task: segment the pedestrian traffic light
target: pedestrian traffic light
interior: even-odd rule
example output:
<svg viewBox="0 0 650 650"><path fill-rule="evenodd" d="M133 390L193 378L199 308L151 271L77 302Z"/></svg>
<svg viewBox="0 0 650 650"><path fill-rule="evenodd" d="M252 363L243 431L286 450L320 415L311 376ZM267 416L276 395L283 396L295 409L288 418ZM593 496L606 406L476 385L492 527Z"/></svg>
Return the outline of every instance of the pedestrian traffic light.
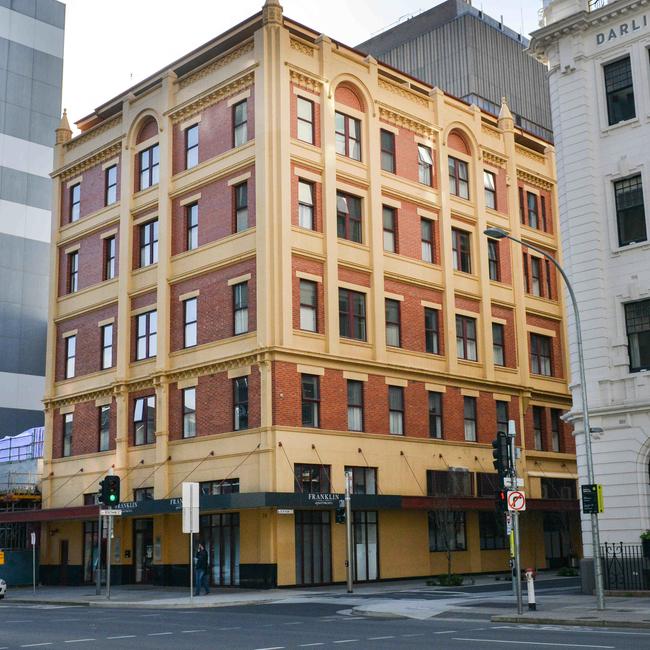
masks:
<svg viewBox="0 0 650 650"><path fill-rule="evenodd" d="M346 522L346 513L345 508L341 507L340 507L336 509L335 518L335 522L341 524L345 524Z"/></svg>
<svg viewBox="0 0 650 650"><path fill-rule="evenodd" d="M120 500L120 476L110 475L104 478L100 483L100 501L103 505L110 506L114 506L118 504Z"/></svg>
<svg viewBox="0 0 650 650"><path fill-rule="evenodd" d="M492 441L493 453L493 465L501 479L509 475L511 469L510 448L510 442L507 434L503 432L499 432L496 439Z"/></svg>
<svg viewBox="0 0 650 650"><path fill-rule="evenodd" d="M495 493L495 508L497 512L508 512L507 495L507 490L497 490Z"/></svg>

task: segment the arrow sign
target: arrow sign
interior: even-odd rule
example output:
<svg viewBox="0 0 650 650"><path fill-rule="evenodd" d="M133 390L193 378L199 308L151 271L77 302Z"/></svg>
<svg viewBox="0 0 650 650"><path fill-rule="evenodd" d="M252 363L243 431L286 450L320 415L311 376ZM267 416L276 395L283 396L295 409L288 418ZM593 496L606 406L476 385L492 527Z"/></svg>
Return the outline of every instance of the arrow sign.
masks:
<svg viewBox="0 0 650 650"><path fill-rule="evenodd" d="M521 491L509 491L507 494L507 502L509 511L514 511L518 512L525 511L526 507L526 503L525 494Z"/></svg>

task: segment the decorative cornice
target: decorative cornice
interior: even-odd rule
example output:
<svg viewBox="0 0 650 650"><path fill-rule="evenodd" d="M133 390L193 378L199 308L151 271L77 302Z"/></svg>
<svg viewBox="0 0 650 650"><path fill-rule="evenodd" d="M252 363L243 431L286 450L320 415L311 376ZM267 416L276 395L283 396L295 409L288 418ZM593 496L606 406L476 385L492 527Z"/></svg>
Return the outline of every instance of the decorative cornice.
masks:
<svg viewBox="0 0 650 650"><path fill-rule="evenodd" d="M496 128L485 124L481 124L481 132L484 134L494 138L501 139L501 132Z"/></svg>
<svg viewBox="0 0 650 650"><path fill-rule="evenodd" d="M526 148L518 145L515 146L517 154L534 161L540 164L546 164L546 159L543 155L533 152Z"/></svg>
<svg viewBox="0 0 650 650"><path fill-rule="evenodd" d="M482 148L481 151L482 157L485 162L495 165L495 166L504 168L506 167L507 159L493 152L486 150Z"/></svg>
<svg viewBox="0 0 650 650"><path fill-rule="evenodd" d="M517 168L517 178L522 180L527 183L545 190L551 190L554 184L549 181L544 179L539 176L525 170Z"/></svg>
<svg viewBox="0 0 650 650"><path fill-rule="evenodd" d="M197 71L193 72L178 80L178 87L182 89L195 82L209 75L249 52L253 51L255 42L251 39L247 41L231 50L219 58L205 65Z"/></svg>
<svg viewBox="0 0 650 650"><path fill-rule="evenodd" d="M81 161L59 171L54 171L53 176L59 175L62 181L76 176L88 169L120 153L122 149L121 139L102 149L97 150Z"/></svg>
<svg viewBox="0 0 650 650"><path fill-rule="evenodd" d="M314 55L315 48L303 41L292 37L290 40L290 47L295 50L312 58Z"/></svg>
<svg viewBox="0 0 650 650"><path fill-rule="evenodd" d="M380 78L378 82L379 87L383 89L398 95L419 105L427 108L429 104L429 99L415 92L408 87L399 85Z"/></svg>
<svg viewBox="0 0 650 650"><path fill-rule="evenodd" d="M254 81L254 72L251 71L246 74L228 83L206 93L198 98L183 106L172 111L169 115L173 123L176 123L192 116L200 112L224 98L241 91L252 85Z"/></svg>
<svg viewBox="0 0 650 650"><path fill-rule="evenodd" d="M64 144L65 151L69 151L75 148L91 138L96 137L116 126L122 122L122 116L121 114L104 121L77 136Z"/></svg>
<svg viewBox="0 0 650 650"><path fill-rule="evenodd" d="M324 83L318 79L304 72L291 68L290 69L290 78L292 82L315 93L320 93L321 87Z"/></svg>
<svg viewBox="0 0 650 650"><path fill-rule="evenodd" d="M379 113L379 118L396 126L407 129L423 137L434 139L435 131L431 125L430 125L389 108L377 102Z"/></svg>

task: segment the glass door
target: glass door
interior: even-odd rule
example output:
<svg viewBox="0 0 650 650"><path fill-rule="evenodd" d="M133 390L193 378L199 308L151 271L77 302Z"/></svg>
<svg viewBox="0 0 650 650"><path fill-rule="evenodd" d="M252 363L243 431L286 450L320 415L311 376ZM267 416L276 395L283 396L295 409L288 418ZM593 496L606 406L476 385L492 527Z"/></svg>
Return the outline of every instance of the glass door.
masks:
<svg viewBox="0 0 650 650"><path fill-rule="evenodd" d="M134 528L134 580L136 584L152 584L153 580L153 519L136 519L133 524Z"/></svg>
<svg viewBox="0 0 650 650"><path fill-rule="evenodd" d="M203 542L208 553L210 578L212 586L239 586L240 544L240 528L239 513L234 512L201 516L200 525L200 538Z"/></svg>
<svg viewBox="0 0 650 650"><path fill-rule="evenodd" d="M379 576L378 545L378 513L374 511L353 511L354 560L354 573L356 582L370 581L377 580Z"/></svg>
<svg viewBox="0 0 650 650"><path fill-rule="evenodd" d="M331 512L327 511L295 511L296 580L296 584L303 585L311 585L332 583L331 556Z"/></svg>

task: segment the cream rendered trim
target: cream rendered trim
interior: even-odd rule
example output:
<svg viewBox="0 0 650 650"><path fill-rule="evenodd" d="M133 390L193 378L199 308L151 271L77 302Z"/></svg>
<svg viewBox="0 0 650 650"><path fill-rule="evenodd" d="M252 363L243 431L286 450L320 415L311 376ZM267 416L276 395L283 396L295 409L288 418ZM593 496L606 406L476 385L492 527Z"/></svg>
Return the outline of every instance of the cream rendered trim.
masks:
<svg viewBox="0 0 650 650"><path fill-rule="evenodd" d="M115 320L115 317L111 317L106 319L102 320L97 323L98 327L102 327L106 325L114 324Z"/></svg>
<svg viewBox="0 0 650 650"><path fill-rule="evenodd" d="M362 111L355 109L344 104L339 103L335 102L335 110L348 116L353 117L362 121L362 130L363 128L363 121L368 118L367 114Z"/></svg>
<svg viewBox="0 0 650 650"><path fill-rule="evenodd" d="M107 231L100 234L100 239L106 239L113 236L117 235L118 231L118 228L114 228L112 229Z"/></svg>
<svg viewBox="0 0 650 650"><path fill-rule="evenodd" d="M115 166L119 164L119 157L115 157L107 161L102 164L102 170L105 171L109 168L113 166Z"/></svg>
<svg viewBox="0 0 650 650"><path fill-rule="evenodd" d="M400 294L397 294L389 292L384 292L384 297L386 298L395 300L400 301L404 301L404 296Z"/></svg>
<svg viewBox="0 0 650 650"><path fill-rule="evenodd" d="M150 305L138 308L130 311L130 315L132 316L136 316L145 313L153 311L157 311L157 303L150 304Z"/></svg>
<svg viewBox="0 0 650 650"><path fill-rule="evenodd" d="M79 184L81 183L83 179L82 175L79 176L74 178L66 182L66 188L69 189L74 185Z"/></svg>
<svg viewBox="0 0 650 650"><path fill-rule="evenodd" d="M320 98L315 94L313 94L294 84L293 87L293 93L298 96L303 98L316 104L320 104Z"/></svg>
<svg viewBox="0 0 650 650"><path fill-rule="evenodd" d="M108 396L100 397L95 400L95 405L96 407L109 406L111 405L113 399L112 394Z"/></svg>
<svg viewBox="0 0 650 650"><path fill-rule="evenodd" d="M578 473L564 472L552 472L528 470L527 473L529 477L552 478L557 478L578 479L579 477Z"/></svg>
<svg viewBox="0 0 650 650"><path fill-rule="evenodd" d="M196 387L199 382L199 377L194 377L181 380L177 381L177 389L180 390L188 388Z"/></svg>
<svg viewBox="0 0 650 650"><path fill-rule="evenodd" d="M251 178L251 173L250 171L233 178L227 181L227 185L229 186L233 186L241 183Z"/></svg>
<svg viewBox="0 0 650 650"><path fill-rule="evenodd" d="M336 191L342 191L345 193L362 198L367 201L369 192L368 188L362 188L355 185L348 184L344 181L342 181L337 177L336 184Z"/></svg>
<svg viewBox="0 0 650 650"><path fill-rule="evenodd" d="M420 144L428 147L432 149L433 151L434 145L434 144L432 140L416 135L414 135L414 140L416 144Z"/></svg>
<svg viewBox="0 0 650 650"><path fill-rule="evenodd" d="M447 386L438 384L431 383L425 383L425 390L433 392L446 393Z"/></svg>
<svg viewBox="0 0 650 650"><path fill-rule="evenodd" d="M345 379L358 381L367 382L368 380L368 374L348 371L343 371L343 378Z"/></svg>
<svg viewBox="0 0 650 650"><path fill-rule="evenodd" d="M495 317L491 317L491 321L495 323L506 325L507 325L507 320L505 319Z"/></svg>
<svg viewBox="0 0 650 650"><path fill-rule="evenodd" d="M421 208L417 208L416 212L418 216L435 221L438 220L438 215L435 213Z"/></svg>
<svg viewBox="0 0 650 650"><path fill-rule="evenodd" d="M189 299L197 297L200 295L200 290L192 290L194 291L187 292L182 294L178 296L178 301L182 302Z"/></svg>
<svg viewBox="0 0 650 650"><path fill-rule="evenodd" d="M540 334L551 337L556 337L557 333L555 331L548 329L530 325L526 325L526 329L530 332Z"/></svg>
<svg viewBox="0 0 650 650"><path fill-rule="evenodd" d="M313 182L318 183L322 183L322 176L313 172L308 171L296 166L294 170L295 175L304 180Z"/></svg>
<svg viewBox="0 0 650 650"><path fill-rule="evenodd" d="M247 273L230 279L227 282L227 286L231 286L250 280L252 276L251 273Z"/></svg>
<svg viewBox="0 0 650 650"><path fill-rule="evenodd" d="M61 415L72 414L74 413L75 409L75 405L68 405L60 408L59 411Z"/></svg>
<svg viewBox="0 0 650 650"><path fill-rule="evenodd" d="M302 279L320 283L324 282L322 276L312 274L305 272L300 271L296 271L295 276Z"/></svg>
<svg viewBox="0 0 650 650"><path fill-rule="evenodd" d="M60 338L64 339L68 338L72 336L76 336L78 334L78 330L77 329L73 329L62 333Z"/></svg>
<svg viewBox="0 0 650 650"><path fill-rule="evenodd" d="M421 306L430 308L438 310L442 310L442 304L423 300L421 300Z"/></svg>
<svg viewBox="0 0 650 650"><path fill-rule="evenodd" d="M392 208L401 209L402 205L403 204L399 201L382 195L382 204Z"/></svg>
<svg viewBox="0 0 650 650"><path fill-rule="evenodd" d="M182 199L178 204L182 207L186 206L186 205L198 202L201 198L201 193L197 193Z"/></svg>
<svg viewBox="0 0 650 650"><path fill-rule="evenodd" d="M300 374L307 374L323 376L325 373L325 368L321 367L314 366L308 365L301 365L300 363L297 367L297 372Z"/></svg>
<svg viewBox="0 0 650 650"><path fill-rule="evenodd" d="M344 288L349 289L355 291L362 292L367 294L371 292L370 288L365 286L347 282L342 281L338 281L338 288Z"/></svg>
<svg viewBox="0 0 650 650"><path fill-rule="evenodd" d="M227 374L228 379L233 379L241 377L248 376L251 374L251 366L242 366L244 367L229 370Z"/></svg>
<svg viewBox="0 0 650 650"><path fill-rule="evenodd" d="M498 401L511 402L512 399L512 395L494 393L493 396L494 400Z"/></svg>
<svg viewBox="0 0 650 650"><path fill-rule="evenodd" d="M230 107L251 96L250 87L248 89L240 93L229 98L227 102L227 107Z"/></svg>
<svg viewBox="0 0 650 650"><path fill-rule="evenodd" d="M64 249L64 253L67 255L80 250L80 243L68 247Z"/></svg>
<svg viewBox="0 0 650 650"><path fill-rule="evenodd" d="M396 135L399 135L399 128L383 121L379 122L380 129L390 132Z"/></svg>
<svg viewBox="0 0 650 650"><path fill-rule="evenodd" d="M159 219L159 214L154 212L140 217L132 221L132 225L134 226L138 225Z"/></svg>
<svg viewBox="0 0 650 650"><path fill-rule="evenodd" d="M143 150L148 148L153 145L159 143L159 134L154 135L156 136L152 136L152 137L137 145L135 145L133 149L136 154Z"/></svg>
<svg viewBox="0 0 650 650"><path fill-rule="evenodd" d="M478 398L480 394L478 390L470 389L461 389L460 393L461 393L462 396L473 397Z"/></svg>
<svg viewBox="0 0 650 650"><path fill-rule="evenodd" d="M456 308L454 313L461 315L471 317L478 320L480 315L480 312L474 312L469 310L465 310Z"/></svg>
<svg viewBox="0 0 650 650"><path fill-rule="evenodd" d="M202 114L200 113L180 123L179 127L182 132L189 128L200 123L201 122Z"/></svg>
<svg viewBox="0 0 650 650"><path fill-rule="evenodd" d="M390 377L385 377L385 384L390 386L407 387L408 385L408 380Z"/></svg>

